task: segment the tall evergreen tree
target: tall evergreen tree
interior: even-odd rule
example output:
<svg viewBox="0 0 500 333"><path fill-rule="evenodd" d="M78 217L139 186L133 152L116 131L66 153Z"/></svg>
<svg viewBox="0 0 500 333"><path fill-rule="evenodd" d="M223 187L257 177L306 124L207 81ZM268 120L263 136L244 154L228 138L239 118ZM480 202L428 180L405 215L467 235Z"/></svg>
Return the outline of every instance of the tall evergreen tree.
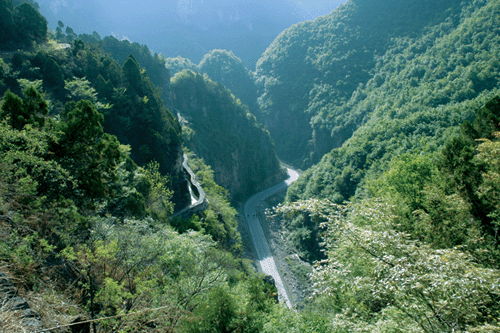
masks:
<svg viewBox="0 0 500 333"><path fill-rule="evenodd" d="M96 110L95 106L89 100L82 100L77 103L68 104L67 121L62 123L61 128L63 135L59 142L55 144L54 149L57 153L62 165L73 172L76 176L79 189L83 191L82 195L92 198L102 197L110 192L109 184L116 177L116 166L121 158L121 154L119 148L119 143L115 136L104 133L102 126L104 116Z"/></svg>

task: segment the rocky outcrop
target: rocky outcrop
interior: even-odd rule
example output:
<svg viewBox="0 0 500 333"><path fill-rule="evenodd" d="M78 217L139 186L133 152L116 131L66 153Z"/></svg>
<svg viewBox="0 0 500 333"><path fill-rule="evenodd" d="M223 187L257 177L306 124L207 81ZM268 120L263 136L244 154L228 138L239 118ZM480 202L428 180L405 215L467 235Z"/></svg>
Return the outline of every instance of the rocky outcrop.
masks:
<svg viewBox="0 0 500 333"><path fill-rule="evenodd" d="M31 309L26 300L19 296L12 280L7 273L0 271L0 316L1 320L0 325L0 332L11 332L16 330L28 332L35 332L43 327L39 314Z"/></svg>

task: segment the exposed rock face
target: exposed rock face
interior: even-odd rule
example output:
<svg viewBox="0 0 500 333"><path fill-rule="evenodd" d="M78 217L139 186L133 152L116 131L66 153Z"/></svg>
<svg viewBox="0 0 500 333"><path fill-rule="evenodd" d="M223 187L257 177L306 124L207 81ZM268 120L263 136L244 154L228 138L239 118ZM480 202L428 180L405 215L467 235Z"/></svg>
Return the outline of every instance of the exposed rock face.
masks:
<svg viewBox="0 0 500 333"><path fill-rule="evenodd" d="M0 312L3 318L9 318L9 321L15 321L14 326L21 327L27 332L34 332L41 329L42 325L39 314L31 309L28 303L21 297L17 296L17 291L10 277L4 272L0 272ZM0 323L0 331L7 330L6 332L10 330L12 326L12 323Z"/></svg>
<svg viewBox="0 0 500 333"><path fill-rule="evenodd" d="M16 290L9 276L5 273L0 271L0 295L2 298L2 300L7 299L13 298L16 294Z"/></svg>
<svg viewBox="0 0 500 333"><path fill-rule="evenodd" d="M195 175L188 165L188 156L184 154L183 163L183 167L187 178L188 176L189 180L186 185L190 187L189 191L192 198L191 201L196 200L195 202L191 202L191 204L186 206L181 210L177 211L171 218L182 217L180 218L186 219L194 214L205 211L208 206L208 202L206 198L205 193L201 186L197 180Z"/></svg>
<svg viewBox="0 0 500 333"><path fill-rule="evenodd" d="M175 205L175 210L177 213L185 207L189 205L190 197L188 188L189 184L188 177L184 171L183 164L183 155L181 150L176 156L174 168L171 174L172 188L174 192L174 196L172 199Z"/></svg>

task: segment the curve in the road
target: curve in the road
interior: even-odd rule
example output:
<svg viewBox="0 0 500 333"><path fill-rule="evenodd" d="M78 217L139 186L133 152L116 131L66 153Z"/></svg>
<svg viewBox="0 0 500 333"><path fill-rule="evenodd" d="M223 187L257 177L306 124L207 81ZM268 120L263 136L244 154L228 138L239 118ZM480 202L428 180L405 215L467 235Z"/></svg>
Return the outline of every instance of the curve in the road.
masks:
<svg viewBox="0 0 500 333"><path fill-rule="evenodd" d="M196 176L190 168L188 163L189 161L187 154L183 154L183 167L185 171L189 176L188 183L188 189L190 194L191 200L191 204L187 206L178 212L171 216L172 219L177 217L188 218L193 215L200 212L205 211L208 207L208 201L205 193L198 181L196 180ZM196 196L193 194L193 186L197 192Z"/></svg>
<svg viewBox="0 0 500 333"><path fill-rule="evenodd" d="M268 197L277 193L280 191L285 189L299 177L299 174L294 170L287 168L289 178L286 180L253 196L245 203L244 210L245 217L249 228L250 233L257 257L257 260L262 272L273 277L277 287L280 300L286 303L289 308L291 308L292 304L283 281L275 263L273 255L271 251L259 220L257 216L257 208L262 201Z"/></svg>

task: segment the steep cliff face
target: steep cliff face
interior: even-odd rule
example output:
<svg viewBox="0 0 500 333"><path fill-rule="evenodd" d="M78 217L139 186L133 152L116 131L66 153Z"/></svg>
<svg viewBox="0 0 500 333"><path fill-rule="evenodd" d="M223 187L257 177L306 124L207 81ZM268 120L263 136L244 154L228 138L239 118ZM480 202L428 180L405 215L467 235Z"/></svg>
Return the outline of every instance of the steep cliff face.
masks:
<svg viewBox="0 0 500 333"><path fill-rule="evenodd" d="M248 112L248 108L238 100L223 86L197 73L184 71L175 76L172 80L172 95L173 111L182 117L184 126L184 138L186 143L198 156L203 158L213 169L216 182L229 191L231 200L238 201L261 189L278 182L285 178L285 172L281 167L272 141L267 131L263 129L252 114Z"/></svg>

